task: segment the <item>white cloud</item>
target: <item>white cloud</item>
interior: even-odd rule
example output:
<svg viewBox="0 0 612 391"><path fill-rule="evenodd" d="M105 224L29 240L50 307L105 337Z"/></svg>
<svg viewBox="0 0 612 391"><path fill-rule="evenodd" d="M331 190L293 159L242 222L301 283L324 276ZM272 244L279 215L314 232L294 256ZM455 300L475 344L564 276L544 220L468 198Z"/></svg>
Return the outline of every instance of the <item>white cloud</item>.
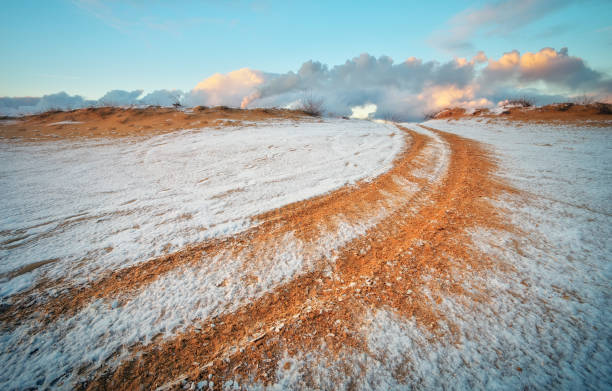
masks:
<svg viewBox="0 0 612 391"><path fill-rule="evenodd" d="M111 90L104 95L99 101L102 105L107 106L122 106L135 104L138 102L138 98L143 94L143 90L126 91L122 90Z"/></svg>
<svg viewBox="0 0 612 391"><path fill-rule="evenodd" d="M205 105L210 106L223 105L237 107L292 107L307 94L323 99L326 112L333 115L351 115L414 120L420 119L426 113L450 106L475 107L490 106L501 100L522 95L535 96L540 104L586 93L600 99L612 93L612 81L607 75L592 69L579 57L571 56L565 47L557 51L551 48L544 48L539 51L520 54L517 50L506 53L498 59L488 57L481 51L470 59L455 58L447 62L426 61L413 57L397 63L387 56L376 58L366 53L333 67L312 60L304 63L297 72L292 71L282 74L270 74L262 71L244 68L225 74L216 74L204 79L186 94L176 90L158 90L143 96L142 90L129 91L113 90L97 101L87 101L80 97L62 93L44 96L35 104L21 100L0 99L0 113L4 115L24 114L56 108L76 108L91 105L154 105L169 106L179 101L187 106Z"/></svg>

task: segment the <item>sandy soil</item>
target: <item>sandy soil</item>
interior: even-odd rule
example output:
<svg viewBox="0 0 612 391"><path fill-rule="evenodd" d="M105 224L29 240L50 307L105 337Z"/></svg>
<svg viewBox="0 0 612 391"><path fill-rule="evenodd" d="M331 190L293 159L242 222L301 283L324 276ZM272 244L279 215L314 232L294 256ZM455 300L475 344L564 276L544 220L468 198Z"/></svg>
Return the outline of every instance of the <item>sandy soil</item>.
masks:
<svg viewBox="0 0 612 391"><path fill-rule="evenodd" d="M54 111L16 118L8 118L0 119L0 139L30 140L34 141L73 138L109 138L143 136L166 133L181 129L216 127L222 127L228 125L241 125L248 126L250 122L272 120L305 120L310 117L303 112L283 109L261 109L245 110L222 107L199 107L181 110L155 107L141 108L100 107L65 111Z"/></svg>
<svg viewBox="0 0 612 391"><path fill-rule="evenodd" d="M585 105L569 103L561 103L538 107L510 107L502 111L498 114L486 109L480 109L470 112L462 108L449 108L441 111L433 118L438 119L444 119L455 120L463 118L481 118L491 120L498 120L546 124L544 123L565 124L569 124L585 126L602 127L609 127L612 121L612 115L605 113L595 104L589 105Z"/></svg>

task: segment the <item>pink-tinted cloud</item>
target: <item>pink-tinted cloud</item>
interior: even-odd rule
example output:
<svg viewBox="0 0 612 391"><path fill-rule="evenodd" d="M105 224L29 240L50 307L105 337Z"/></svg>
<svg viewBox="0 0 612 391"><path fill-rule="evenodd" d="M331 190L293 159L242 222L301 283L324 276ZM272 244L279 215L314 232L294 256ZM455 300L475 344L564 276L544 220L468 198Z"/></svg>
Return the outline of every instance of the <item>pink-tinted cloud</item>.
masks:
<svg viewBox="0 0 612 391"><path fill-rule="evenodd" d="M224 74L217 73L203 80L196 85L189 96L189 103L211 106L223 105L234 106L241 106L244 99L255 91L255 88L263 84L265 80L265 76L263 72L246 68L241 69Z"/></svg>
<svg viewBox="0 0 612 391"><path fill-rule="evenodd" d="M418 95L418 99L424 103L427 111L435 111L444 108L457 106L466 108L487 107L492 106L493 102L485 98L477 97L476 86L468 86L463 88L459 88L454 85L449 85L439 86L436 85L425 88L422 93Z"/></svg>
<svg viewBox="0 0 612 391"><path fill-rule="evenodd" d="M527 52L521 55L517 50L506 53L498 60L490 59L487 66L483 71L483 79L489 83L518 82L524 84L540 81L568 89L608 90L610 86L609 81L603 74L592 69L581 58L569 55L567 48L556 51L552 48L544 48L537 52Z"/></svg>

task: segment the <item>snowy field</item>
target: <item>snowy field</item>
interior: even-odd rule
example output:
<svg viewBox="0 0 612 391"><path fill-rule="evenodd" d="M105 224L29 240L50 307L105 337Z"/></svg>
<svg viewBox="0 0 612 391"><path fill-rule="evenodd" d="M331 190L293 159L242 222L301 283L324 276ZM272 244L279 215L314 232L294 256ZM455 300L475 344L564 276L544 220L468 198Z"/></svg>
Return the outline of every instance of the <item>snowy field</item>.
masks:
<svg viewBox="0 0 612 391"><path fill-rule="evenodd" d="M5 297L36 282L38 278L68 278L71 284L85 282L107 271L129 266L208 238L230 236L257 224L257 214L377 176L390 168L395 157L404 148L405 138L394 126L363 121L330 120L316 123L263 123L256 126L184 131L145 139L41 143L37 144L5 144L1 145L3 199L7 205L2 210L2 271L6 276L1 285ZM0 375L0 384L17 388L25 385L67 388L78 366L86 365L96 368L114 353L135 343L149 343L157 334L168 336L214 314L230 310L251 300L303 270L308 259L316 260L325 252L364 231L363 222L356 221L354 226L348 223L314 249L305 249L298 239L288 235L264 250L259 265L244 266L249 257L225 253L203 257L198 268L177 270L161 277L121 305L115 298L95 300L72 317L62 317L41 331L37 321L23 323L15 329L0 332L5 376ZM34 262L50 258L57 260L10 280L10 272ZM261 277L257 284L246 286L243 280L251 272Z"/></svg>
<svg viewBox="0 0 612 391"><path fill-rule="evenodd" d="M482 283L497 294L488 305L467 312L450 298L443 306L445 313L452 314L463 330L464 342L459 350L430 346L426 349L415 349L411 342L424 338L413 328L400 324L387 314L376 314L375 321L379 329L372 338L375 342L410 336L397 346L404 346L404 352L417 358L417 368L426 389L447 386L452 388L517 389L528 387L551 389L609 389L612 385L612 288L612 128L581 127L562 125L517 124L501 121L487 123L474 120L449 121L433 120L425 125L487 143L499 160L501 177L527 194L528 200L508 198L494 202L526 233L519 238L492 232L473 232L475 242L490 254L494 254L499 262L511 265L514 271L493 276L485 281L474 281L475 286ZM513 240L519 241L521 250L516 252Z"/></svg>
<svg viewBox="0 0 612 391"><path fill-rule="evenodd" d="M503 199L491 200L524 233L515 235L505 232L478 230L471 233L475 244L494 259L499 266L482 277L464 283L466 290L485 291L491 295L489 301L477 303L448 296L437 307L460 332L445 339L431 334L412 319L404 319L388 309L376 309L367 314L361 333L367 342L368 353L347 348L339 365L329 359L330 354L325 347L285 358L279 365L275 390L300 389L304 386L301 371L307 370L322 389L341 387L348 389L353 379L345 373L360 374L360 382L355 389L370 390L438 389L491 390L524 389L604 390L612 388L612 284L612 128L600 128L559 125L534 125L503 122L487 123L475 120L448 121L432 120L424 125L485 143L499 161L498 176L524 192L527 198L506 195ZM406 366L410 369L398 380L397 371ZM417 130L419 124L403 124Z"/></svg>
<svg viewBox="0 0 612 391"><path fill-rule="evenodd" d="M256 126L184 131L144 139L0 144L0 277L0 295L5 296L29 287L42 275L52 278L67 277L76 279L91 278L103 271L129 266L208 238L235 234L256 224L252 217L290 203L303 200L361 180L375 177L391 167L394 157L403 147L403 138L393 126L363 121L330 120L322 123L269 123ZM50 260L48 264L14 278L8 278L22 267Z"/></svg>
<svg viewBox="0 0 612 391"><path fill-rule="evenodd" d="M346 373L361 374L358 389L491 389L607 389L612 387L612 324L610 291L612 276L612 129L555 125L535 125L471 120L451 121L433 120L424 125L485 143L499 164L498 176L523 192L490 201L522 232L514 233L479 229L469 232L475 244L500 266L462 282L466 289L490 293L489 301L475 302L446 296L436 307L457 329L451 340L432 335L413 319L404 319L386 307L372 307L353 331L366 341L367 353L347 347L339 360L324 347L285 357L278 362L276 385L244 384L252 389L303 389L303 370L307 370L321 389L341 388L355 381ZM378 176L390 169L401 151L410 145L396 126L365 121L327 120L320 122L259 123L255 126L183 131L146 138L0 144L0 193L4 207L0 211L0 290L4 302L44 278L66 278L69 285L95 280L109 271L136 264L211 238L227 238L256 226L261 213ZM386 195L356 217L334 216L335 222L307 240L290 231L257 243L256 249L203 254L195 267L177 267L136 290L94 299L72 313L41 326L35 317L0 331L0 388L69 388L105 364L116 365L130 356L133 344L149 345L220 314L230 313L312 268L319 259L334 259L334 251L353 239L361 237L419 193L429 191L449 175L450 145L438 134L414 124L404 124L429 139L417 160L425 164L410 173L424 183L403 183L402 193ZM50 260L41 266L14 277L23 267ZM255 277L256 283L245 284L245 277Z"/></svg>

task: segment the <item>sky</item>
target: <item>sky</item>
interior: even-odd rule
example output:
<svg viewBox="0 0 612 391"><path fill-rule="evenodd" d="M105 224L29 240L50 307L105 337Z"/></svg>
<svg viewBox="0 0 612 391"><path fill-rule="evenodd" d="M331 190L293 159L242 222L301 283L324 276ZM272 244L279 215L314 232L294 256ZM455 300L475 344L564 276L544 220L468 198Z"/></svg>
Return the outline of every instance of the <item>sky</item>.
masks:
<svg viewBox="0 0 612 391"><path fill-rule="evenodd" d="M437 1L423 2L401 1L250 1L230 0L226 1L96 0L6 0L0 15L0 40L3 59L0 63L0 97L37 97L62 92L88 100L99 100L110 91L142 91L142 95L161 90L193 92L181 99L195 103L223 102L223 83L236 81L232 77L221 80L217 74L226 76L245 68L254 72L250 76L243 72L235 77L250 79L245 85L232 87L226 103L233 103L240 94L256 96L279 76L298 71L310 61L326 66L330 72L310 86L301 79L299 90L312 90L327 98L337 86L333 69L367 55L375 59L390 58L396 66L412 58L441 66L459 58L468 61L483 52L488 61L498 61L508 52L537 53L547 48L581 61L588 71L596 72L600 77L590 76L590 84L568 83L535 78L529 87L535 95L608 94L607 88L594 88L596 82L607 84L612 74L612 1L521 0L507 1ZM496 94L482 91L484 65L475 66L471 95L491 100ZM217 95L206 93L194 94L195 88L212 76L217 77ZM514 74L514 78L522 81L521 88L527 88L525 75ZM409 89L414 97L425 91L411 85ZM346 112L348 105L343 103L336 110ZM360 101L376 100L373 93ZM269 104L292 103L276 99ZM432 87L433 81L426 79L425 87ZM455 87L466 88L460 81ZM586 78L582 67L580 79ZM330 100L347 100L332 96Z"/></svg>

